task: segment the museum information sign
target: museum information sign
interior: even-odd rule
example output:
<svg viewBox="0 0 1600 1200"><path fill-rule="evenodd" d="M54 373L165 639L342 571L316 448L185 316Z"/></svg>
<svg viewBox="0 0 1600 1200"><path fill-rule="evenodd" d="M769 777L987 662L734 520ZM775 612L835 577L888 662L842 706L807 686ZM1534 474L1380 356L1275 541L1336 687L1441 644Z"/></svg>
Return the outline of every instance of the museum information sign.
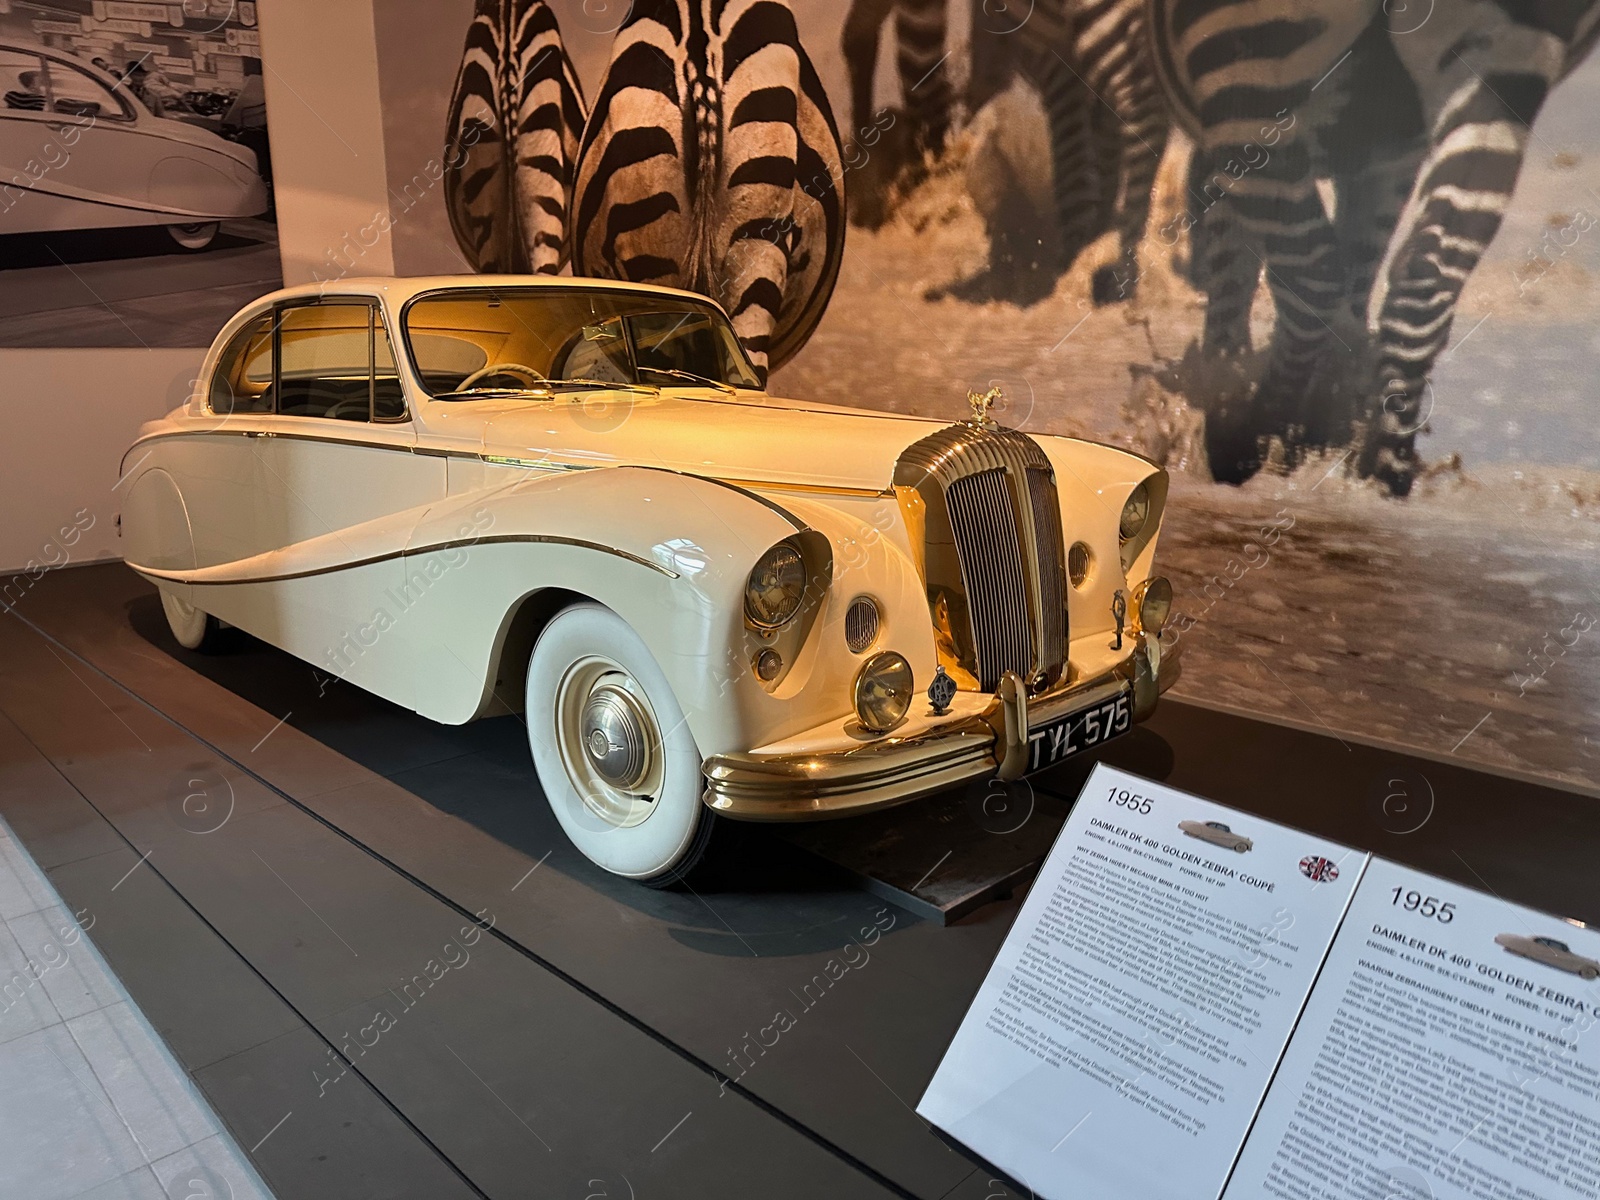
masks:
<svg viewBox="0 0 1600 1200"><path fill-rule="evenodd" d="M1596 1196L1600 1141L1580 1114L1595 1112L1599 1037L1586 1036L1600 991L1589 970L1600 936L1269 821L1101 766L1096 767L917 1111L1043 1197L1125 1195L1158 1200L1214 1200L1218 1197L1493 1197Z"/></svg>

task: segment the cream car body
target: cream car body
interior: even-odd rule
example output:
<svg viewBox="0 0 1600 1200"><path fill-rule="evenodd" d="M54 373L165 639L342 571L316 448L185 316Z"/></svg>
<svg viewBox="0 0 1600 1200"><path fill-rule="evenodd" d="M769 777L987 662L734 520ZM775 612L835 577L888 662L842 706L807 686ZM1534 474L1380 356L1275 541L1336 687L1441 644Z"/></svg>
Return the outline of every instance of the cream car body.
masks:
<svg viewBox="0 0 1600 1200"><path fill-rule="evenodd" d="M143 429L127 455L123 531L126 561L159 587L180 639L198 641L206 613L439 722L453 723L548 703L529 686L530 654L565 607L591 600L640 639L671 696L641 682L647 758L678 724L692 737L694 828L704 808L747 820L806 819L878 808L988 773L1012 777L1146 717L1174 670L1141 622L1166 488L1166 474L1142 457L1086 442L1016 434L980 420L952 425L773 397L753 386L709 386L656 372L649 385L528 389L441 400L438 363L456 357L452 387L479 361L451 340L490 337L464 328L506 321L497 296L515 310L560 291L560 302L725 317L700 296L606 281L479 277L353 281L281 291L243 310L217 337L189 403ZM340 306L346 347L370 312L368 378L340 382L319 399L350 420L285 412L310 329ZM658 879L683 863L611 852L660 815L661 794L592 809L597 837L581 848L619 874ZM759 560L781 542L799 549L808 581L798 612L774 631L752 623L746 585ZM884 733L868 730L855 702L863 665L888 651L904 657L915 685L908 712ZM943 495L953 485L972 509L975 470L989 483L1025 478L1035 487L983 512L1014 569L981 545L953 546ZM861 596L877 610L877 629L866 646L847 645L847 614ZM1141 529L1125 540L1118 528L1136 488L1148 503ZM227 389L257 390L269 378L279 390L250 398L279 411L242 411ZM242 353L258 364L278 329L280 366L240 368ZM541 717L529 729L547 794L556 768L540 757ZM1064 737L1051 720L1099 706ZM629 715L599 740L627 741ZM599 324L585 326L582 341L611 336Z"/></svg>
<svg viewBox="0 0 1600 1200"><path fill-rule="evenodd" d="M1500 934L1495 937L1495 942L1511 953L1579 976L1589 981L1600 977L1600 961L1574 953L1566 943L1553 937Z"/></svg>
<svg viewBox="0 0 1600 1200"><path fill-rule="evenodd" d="M5 168L4 203L0 205L0 234L158 225L167 227L175 240L188 249L201 249L214 238L220 219L258 215L268 208L268 197L254 152L189 123L152 115L116 77L64 51L22 42L0 42L0 167Z"/></svg>
<svg viewBox="0 0 1600 1200"><path fill-rule="evenodd" d="M1187 835L1216 845L1242 853L1250 851L1253 847L1252 840L1231 830L1225 823L1214 821L1184 821L1179 823L1179 829Z"/></svg>

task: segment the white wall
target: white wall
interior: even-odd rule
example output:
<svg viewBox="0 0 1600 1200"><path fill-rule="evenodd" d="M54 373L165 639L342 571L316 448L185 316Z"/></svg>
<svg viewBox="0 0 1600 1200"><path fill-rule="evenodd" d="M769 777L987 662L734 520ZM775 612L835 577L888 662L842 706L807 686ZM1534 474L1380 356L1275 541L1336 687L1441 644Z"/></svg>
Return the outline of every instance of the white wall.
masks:
<svg viewBox="0 0 1600 1200"><path fill-rule="evenodd" d="M284 279L289 285L350 275L393 275L394 263L389 230L389 201L372 0L273 0L258 5Z"/></svg>
<svg viewBox="0 0 1600 1200"><path fill-rule="evenodd" d="M154 419L184 401L205 353L203 349L0 350L0 557L0 576L28 568L30 563L56 566L121 556L114 523L120 506L119 461L143 422ZM77 523L82 532L62 536Z"/></svg>
<svg viewBox="0 0 1600 1200"><path fill-rule="evenodd" d="M389 208L372 0L273 0L258 6L284 280L290 284L340 276L393 274L393 256L387 229ZM116 536L118 462L140 425L185 401L206 347L174 350L94 349L0 350L0 578L34 563L80 562L121 557ZM61 547L61 530L92 516L93 522L68 550Z"/></svg>

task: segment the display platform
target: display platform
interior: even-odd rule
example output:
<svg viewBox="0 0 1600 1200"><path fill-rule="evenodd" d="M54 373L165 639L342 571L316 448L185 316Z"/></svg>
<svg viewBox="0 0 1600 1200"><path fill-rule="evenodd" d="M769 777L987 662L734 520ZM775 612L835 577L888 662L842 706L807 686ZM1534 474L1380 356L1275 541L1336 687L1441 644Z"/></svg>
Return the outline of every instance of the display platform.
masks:
<svg viewBox="0 0 1600 1200"><path fill-rule="evenodd" d="M682 892L655 892L603 875L567 845L540 797L517 717L444 728L389 705L242 635L230 652L209 658L180 651L169 638L153 591L119 565L47 573L0 623L0 811L71 904L96 914L91 936L279 1195L455 1196L641 1195L986 1197L1008 1193L979 1162L935 1134L913 1111L1016 914L1016 899L987 903L949 926L851 885L771 827L729 826L710 880ZM1103 751L1105 762L1539 908L1599 920L1592 865L1600 848L1594 798L1168 700L1151 723ZM996 836L965 798L941 800L952 840ZM1045 799L1073 796L1095 759L1083 758L1035 782ZM916 847L936 881L944 848L934 838Z"/></svg>

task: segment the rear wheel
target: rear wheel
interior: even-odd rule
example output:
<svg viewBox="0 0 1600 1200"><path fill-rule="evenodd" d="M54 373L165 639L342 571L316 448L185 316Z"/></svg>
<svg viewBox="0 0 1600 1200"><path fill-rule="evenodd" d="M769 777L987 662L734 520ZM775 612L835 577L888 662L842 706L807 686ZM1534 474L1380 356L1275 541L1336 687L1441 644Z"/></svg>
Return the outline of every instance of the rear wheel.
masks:
<svg viewBox="0 0 1600 1200"><path fill-rule="evenodd" d="M544 629L531 656L527 675L526 716L533 761L555 817L576 847L595 863L613 873L659 888L682 880L705 853L714 819L702 803L701 757L670 686L642 640L620 616L600 605L586 601L561 611Z"/></svg>
<svg viewBox="0 0 1600 1200"><path fill-rule="evenodd" d="M186 601L163 589L160 593L163 610L173 636L183 648L194 651L208 652L216 649L221 633L221 626L217 618L205 613Z"/></svg>
<svg viewBox="0 0 1600 1200"><path fill-rule="evenodd" d="M221 224L214 221L195 223L169 225L165 227L168 233L179 246L186 250L196 251L204 249L215 239Z"/></svg>

